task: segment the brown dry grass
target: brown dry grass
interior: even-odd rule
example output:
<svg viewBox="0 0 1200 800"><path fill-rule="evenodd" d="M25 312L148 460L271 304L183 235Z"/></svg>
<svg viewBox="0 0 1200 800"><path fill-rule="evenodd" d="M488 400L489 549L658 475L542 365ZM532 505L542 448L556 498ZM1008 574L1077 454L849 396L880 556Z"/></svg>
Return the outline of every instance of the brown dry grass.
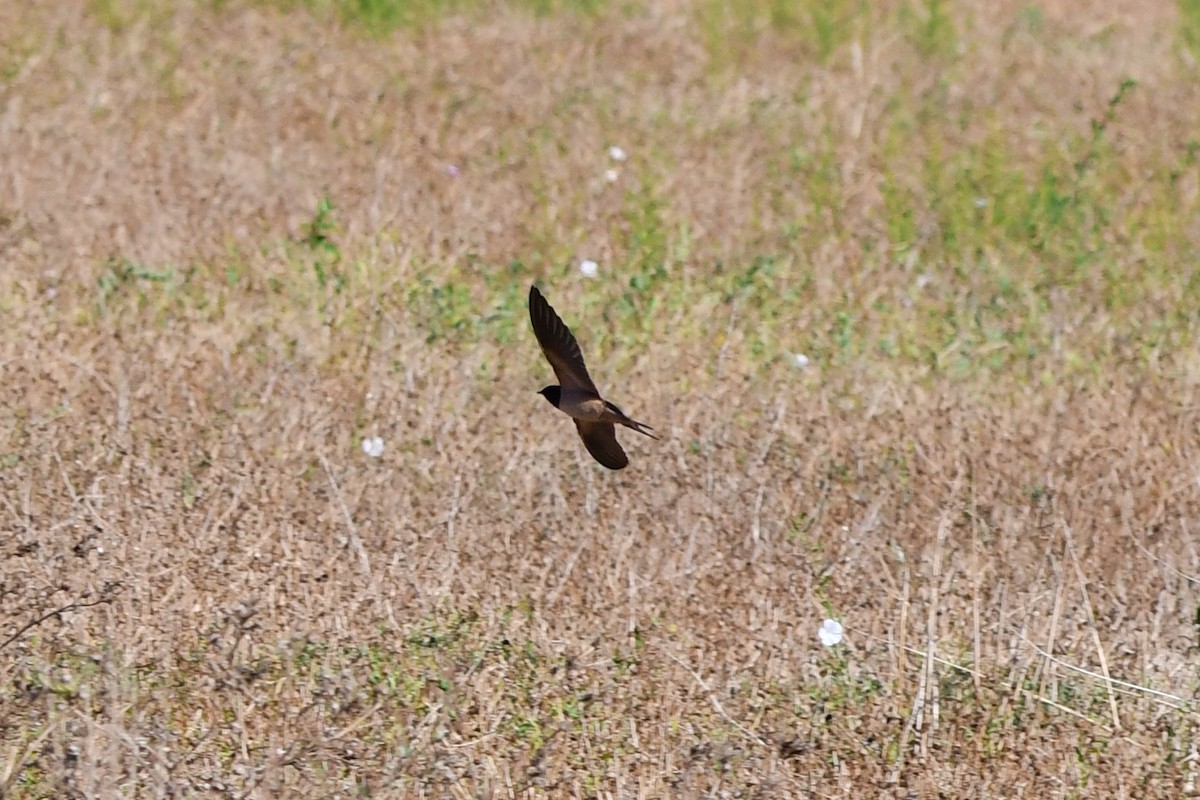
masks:
<svg viewBox="0 0 1200 800"><path fill-rule="evenodd" d="M1178 160L1200 122L1194 59L1178 45L1174 10L1160 3L1044 3L1037 34L1013 25L1020 3L981 3L958 10L959 45L921 61L881 7L825 62L806 41L752 21L744 38L712 36L715 6L664 2L641 12L538 18L500 8L378 38L305 14L262 7L0 5L0 302L5 322L0 338L0 637L21 633L0 650L0 776L10 797L514 797L1178 797L1196 791L1198 520L1194 255L1199 244L1195 161ZM1140 82L1113 122L1095 189L1116 215L1094 235L1137 302L1125 302L1099 279L1020 285L1006 311L1026 337L998 344L941 336L926 301L965 309L983 281L933 245L925 145L891 149L896 129L938 130L930 150L1002 142L1015 171L1035 180L1037 159L1073 158L1122 78ZM665 435L662 443L625 439L634 464L613 474L590 463L569 425L533 394L549 377L524 320L523 295L535 279L579 334L602 388ZM623 311L624 268L665 229L671 269ZM813 184L785 173L790 152L825 140L840 203L824 208ZM782 305L714 288L760 253L789 254L767 283ZM883 176L911 189L919 239L898 247ZM982 261L1052 266L1060 254L996 240L980 247ZM838 341L837 319L856 310L855 342L907 330L902 357ZM333 199L332 255L308 228L322 196ZM845 620L847 643L826 651L815 632L827 615ZM632 153L616 187L601 179L610 142ZM935 300L908 302L917 270L930 273ZM923 122L907 99L933 96L945 117ZM601 281L575 279L572 258L600 259ZM366 459L357 440L377 432L387 439L383 459ZM822 355L807 372L790 368L783 355L805 349ZM989 363L1015 341L1029 343L1029 357ZM342 284L315 281L313 264L341 273Z"/></svg>

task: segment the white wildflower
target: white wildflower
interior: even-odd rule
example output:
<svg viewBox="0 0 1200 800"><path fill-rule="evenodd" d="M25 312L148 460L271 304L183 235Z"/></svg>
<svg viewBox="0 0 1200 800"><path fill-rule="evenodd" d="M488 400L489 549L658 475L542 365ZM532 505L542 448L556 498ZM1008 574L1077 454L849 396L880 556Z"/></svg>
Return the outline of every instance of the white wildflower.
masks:
<svg viewBox="0 0 1200 800"><path fill-rule="evenodd" d="M384 444L382 437L375 437L367 437L362 440L362 448L365 454L373 458L378 458L383 454Z"/></svg>
<svg viewBox="0 0 1200 800"><path fill-rule="evenodd" d="M831 619L825 619L821 627L818 632L818 636L822 644L827 648L834 647L843 641L843 626L838 621Z"/></svg>

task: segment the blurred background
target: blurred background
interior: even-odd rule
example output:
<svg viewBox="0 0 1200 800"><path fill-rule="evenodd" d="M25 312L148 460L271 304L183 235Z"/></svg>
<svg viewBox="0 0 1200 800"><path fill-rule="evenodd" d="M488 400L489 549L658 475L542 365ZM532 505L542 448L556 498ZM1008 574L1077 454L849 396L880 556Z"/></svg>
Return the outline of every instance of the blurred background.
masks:
<svg viewBox="0 0 1200 800"><path fill-rule="evenodd" d="M1111 2L436 0L95 0L0 5L0 530L0 795L16 797L331 796L1179 797L1195 789L1199 620L1196 417L1200 160L1200 2ZM576 334L601 392L665 438L622 437L632 466L617 474L594 465L568 422L534 393L552 378L529 327L525 298L536 283Z"/></svg>

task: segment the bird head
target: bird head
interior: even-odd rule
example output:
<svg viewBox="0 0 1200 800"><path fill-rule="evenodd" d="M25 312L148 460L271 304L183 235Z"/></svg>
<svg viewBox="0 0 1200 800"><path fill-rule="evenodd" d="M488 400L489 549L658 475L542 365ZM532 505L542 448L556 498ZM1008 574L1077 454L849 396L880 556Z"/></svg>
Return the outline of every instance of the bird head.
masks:
<svg viewBox="0 0 1200 800"><path fill-rule="evenodd" d="M538 393L546 398L551 404L557 408L559 406L561 398L561 387L556 385L547 386L540 390Z"/></svg>

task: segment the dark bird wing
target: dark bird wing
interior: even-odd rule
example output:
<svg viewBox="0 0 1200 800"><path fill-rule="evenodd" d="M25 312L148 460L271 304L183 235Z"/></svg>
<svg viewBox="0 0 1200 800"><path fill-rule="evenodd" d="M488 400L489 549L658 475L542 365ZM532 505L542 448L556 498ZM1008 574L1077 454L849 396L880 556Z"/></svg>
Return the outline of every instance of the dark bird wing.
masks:
<svg viewBox="0 0 1200 800"><path fill-rule="evenodd" d="M589 392L598 395L598 391L589 375L577 341L569 329L535 286L531 286L529 297L529 309L532 326L541 348L563 388Z"/></svg>
<svg viewBox="0 0 1200 800"><path fill-rule="evenodd" d="M613 470L618 470L627 466L629 462L626 454L616 439L614 425L610 423L591 422L575 419L574 421L583 442L590 454L602 465Z"/></svg>

